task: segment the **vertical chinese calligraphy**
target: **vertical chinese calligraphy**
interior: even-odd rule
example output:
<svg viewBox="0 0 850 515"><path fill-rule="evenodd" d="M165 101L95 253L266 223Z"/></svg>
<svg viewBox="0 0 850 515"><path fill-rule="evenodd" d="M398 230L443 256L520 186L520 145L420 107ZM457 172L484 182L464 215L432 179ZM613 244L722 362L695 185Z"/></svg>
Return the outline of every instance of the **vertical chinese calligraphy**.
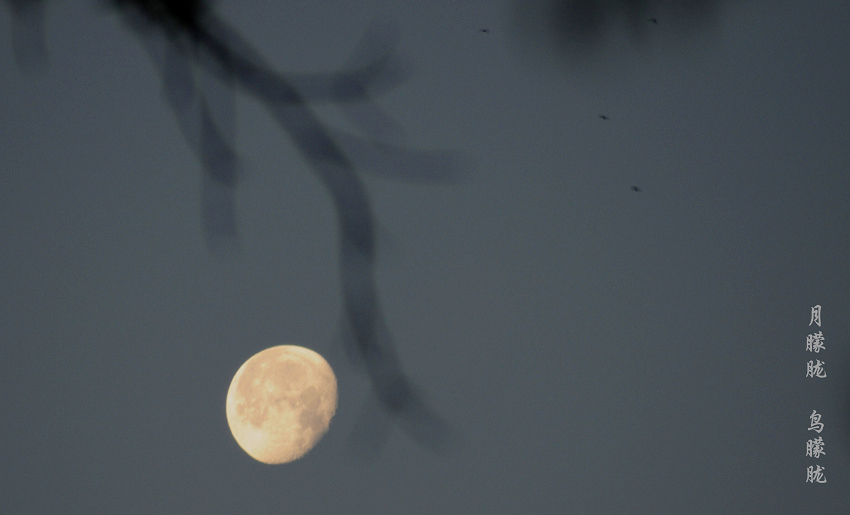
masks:
<svg viewBox="0 0 850 515"><path fill-rule="evenodd" d="M810 327L813 323L820 327L821 327L821 305L816 305L811 308L811 317L809 325Z"/></svg>
<svg viewBox="0 0 850 515"><path fill-rule="evenodd" d="M821 435L806 441L806 458L818 459L825 455L825 442ZM826 350L823 332L819 331L806 335L806 352L819 353ZM827 377L824 367L825 361L817 359L807 361L805 377L814 379ZM824 473L825 467L819 464L808 466L806 470L806 483L826 483L827 480ZM821 421L822 415L813 410L809 416L810 424L807 431L813 431L820 434L826 425ZM809 326L816 325L821 328L821 304L811 307L811 316Z"/></svg>
<svg viewBox="0 0 850 515"><path fill-rule="evenodd" d="M807 469L807 477L806 481L813 483L826 483L826 479L824 476L823 471L826 468L819 465L815 466L809 466Z"/></svg>

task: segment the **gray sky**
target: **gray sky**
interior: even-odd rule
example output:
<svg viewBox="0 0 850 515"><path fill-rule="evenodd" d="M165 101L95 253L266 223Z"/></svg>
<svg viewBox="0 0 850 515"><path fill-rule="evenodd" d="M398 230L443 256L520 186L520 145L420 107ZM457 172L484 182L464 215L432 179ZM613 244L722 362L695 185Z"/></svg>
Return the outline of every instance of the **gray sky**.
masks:
<svg viewBox="0 0 850 515"><path fill-rule="evenodd" d="M119 19L67 1L50 7L45 29L49 61L40 75L17 69L9 36L0 39L0 405L0 513L717 513L721 512L844 513L850 497L850 315L848 262L850 95L849 5L843 2L726 2L700 24L673 9L658 9L658 22L635 31L610 29L601 46L554 48L542 12L516 17L516 1L223 2L218 10L282 72L338 70L376 14L395 21L401 33L399 52L413 64L410 79L375 102L404 126L411 148L459 150L475 166L454 185L421 185L364 176L382 234L377 279L385 316L405 370L460 438L456 449L442 454L425 449L396 427L381 454L366 462L350 453L349 438L371 390L339 346L340 294L334 207L306 163L260 104L242 94L238 98L237 146L249 169L237 195L242 249L236 261L217 260L205 250L200 223L200 168L161 97L160 78L141 46ZM284 466L255 463L232 439L223 412L231 376L248 357L265 348L289 342L323 353L339 376L340 407L325 438L303 459ZM812 305L822 304L826 349L817 355L804 351ZM812 409L822 414L826 455L816 459L804 456ZM316 108L328 126L353 130L334 105ZM826 379L805 378L806 361L825 360ZM806 467L825 466L826 484L806 484ZM3 37L13 24L7 9L0 10Z"/></svg>

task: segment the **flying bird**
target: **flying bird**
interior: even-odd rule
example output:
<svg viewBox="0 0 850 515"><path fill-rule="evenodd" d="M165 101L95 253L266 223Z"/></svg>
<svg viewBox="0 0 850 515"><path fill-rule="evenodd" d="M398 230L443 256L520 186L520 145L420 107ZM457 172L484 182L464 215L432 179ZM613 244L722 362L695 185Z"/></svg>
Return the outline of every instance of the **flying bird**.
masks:
<svg viewBox="0 0 850 515"><path fill-rule="evenodd" d="M604 120L609 120L609 117L603 114L600 114L599 117L600 118Z"/></svg>

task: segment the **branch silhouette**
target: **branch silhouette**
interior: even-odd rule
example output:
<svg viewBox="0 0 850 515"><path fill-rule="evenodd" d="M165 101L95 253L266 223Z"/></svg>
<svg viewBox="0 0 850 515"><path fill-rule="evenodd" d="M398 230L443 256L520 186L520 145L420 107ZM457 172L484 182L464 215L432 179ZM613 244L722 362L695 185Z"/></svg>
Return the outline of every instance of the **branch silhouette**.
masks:
<svg viewBox="0 0 850 515"><path fill-rule="evenodd" d="M373 24L348 59L349 70L324 74L284 74L275 72L243 38L218 18L207 1L108 0L103 6L119 13L144 46L161 73L164 98L178 121L182 134L202 165L202 223L205 241L214 255L239 249L234 193L240 178L240 164L233 142L232 96L237 88L259 101L291 140L333 201L339 230L339 264L343 310L344 342L353 361L365 371L380 406L418 443L434 450L445 448L452 440L449 425L430 409L404 372L382 313L375 280L376 254L375 218L358 169L403 180L452 182L469 166L459 154L442 151L411 150L397 144L403 131L399 125L371 102L372 95L388 91L402 82L407 72L393 53L398 36ZM332 102L339 105L347 117L368 135L368 139L326 128L310 108L309 102ZM223 87L215 99L204 87L200 73L213 78ZM40 0L6 0L14 6L42 4Z"/></svg>
<svg viewBox="0 0 850 515"><path fill-rule="evenodd" d="M17 66L21 69L29 71L38 71L46 65L47 56L44 33L45 0L5 0L13 17L13 23L11 29L12 42L15 61Z"/></svg>
<svg viewBox="0 0 850 515"><path fill-rule="evenodd" d="M688 31L709 25L722 11L726 0L513 0L513 14L518 27L525 39L541 41L551 49L566 56L577 57L592 55L598 58L607 52L609 43L618 33L626 35L632 44L639 44L649 35L660 30Z"/></svg>

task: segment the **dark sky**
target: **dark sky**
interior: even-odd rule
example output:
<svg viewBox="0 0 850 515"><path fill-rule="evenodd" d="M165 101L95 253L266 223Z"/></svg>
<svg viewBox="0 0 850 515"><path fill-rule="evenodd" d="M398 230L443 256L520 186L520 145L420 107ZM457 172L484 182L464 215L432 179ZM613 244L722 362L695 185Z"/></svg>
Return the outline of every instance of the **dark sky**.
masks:
<svg viewBox="0 0 850 515"><path fill-rule="evenodd" d="M237 148L248 169L236 197L243 248L235 260L216 259L204 246L200 217L200 167L161 96L160 77L139 42L119 19L80 2L54 2L45 25L48 61L39 74L15 66L9 10L0 15L0 472L0 513L802 513L845 513L850 502L850 244L850 94L850 47L847 43L850 5L836 1L706 2L706 10L676 9L676 2L647 2L638 17L610 9L590 40L559 37L552 1L270 1L219 1L219 11L282 72L337 71L376 15L394 21L401 33L399 52L412 64L409 79L374 102L402 125L411 148L456 150L472 163L465 177L451 185L405 183L364 175L380 234L377 280L385 317L406 373L459 437L453 449L434 453L393 425L384 450L364 461L349 443L357 418L369 413L370 386L339 345L340 298L335 208L308 166L262 105L244 95L237 96ZM229 434L223 403L232 376L246 359L264 348L289 342L323 353L338 375L341 404L325 438L302 460L283 466L262 465L245 454ZM825 455L817 459L804 456L812 409L822 414ZM355 131L333 103L315 108L327 126ZM826 348L817 355L805 351L806 334L822 330ZM824 360L826 379L805 378L806 362ZM826 484L806 484L806 468L823 465ZM822 328L809 327L811 306L822 305Z"/></svg>

